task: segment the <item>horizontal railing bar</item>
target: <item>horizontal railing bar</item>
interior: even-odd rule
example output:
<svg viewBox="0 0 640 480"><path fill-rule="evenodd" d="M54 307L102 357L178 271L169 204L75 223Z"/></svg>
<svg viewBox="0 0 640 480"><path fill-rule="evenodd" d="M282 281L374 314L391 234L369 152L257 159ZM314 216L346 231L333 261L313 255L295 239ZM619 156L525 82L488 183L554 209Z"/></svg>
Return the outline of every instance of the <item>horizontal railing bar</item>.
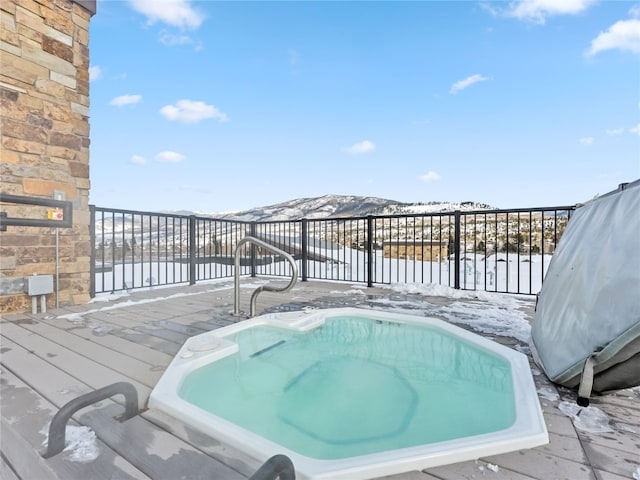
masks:
<svg viewBox="0 0 640 480"><path fill-rule="evenodd" d="M304 221L321 222L340 222L361 220L365 222L368 216L352 216L336 217L314 218L296 218L285 220L269 220L251 221L236 219L222 218L199 215L191 215L175 214L164 212L154 212L120 209L116 209L105 207L95 207L101 211L129 215L148 215L157 217L178 218L188 218L192 217L198 220L217 222L227 222L237 224L248 225L252 224L271 225L283 223L300 223ZM460 210L461 215L507 214L516 213L541 212L553 211L558 212L575 210L576 205L568 206L546 207L503 209L471 210ZM406 213L401 214L369 215L375 219L387 219L421 217L443 217L455 215L456 210L449 211Z"/></svg>
<svg viewBox="0 0 640 480"><path fill-rule="evenodd" d="M0 231L6 231L6 226L19 226L34 227L57 228L69 228L73 227L73 207L71 201L59 200L43 197L36 197L8 194L0 192L0 203L29 205L45 207L53 207L63 209L62 220L33 218L10 217L4 212L0 212Z"/></svg>

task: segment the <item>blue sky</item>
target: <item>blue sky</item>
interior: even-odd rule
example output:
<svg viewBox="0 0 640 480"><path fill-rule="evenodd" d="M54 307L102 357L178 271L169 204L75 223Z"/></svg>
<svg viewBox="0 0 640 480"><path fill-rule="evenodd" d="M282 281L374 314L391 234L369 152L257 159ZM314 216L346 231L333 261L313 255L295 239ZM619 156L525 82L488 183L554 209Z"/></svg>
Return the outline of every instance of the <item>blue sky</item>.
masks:
<svg viewBox="0 0 640 480"><path fill-rule="evenodd" d="M508 2L444 1L354 1L275 1L98 0L98 13L91 19L91 203L97 206L152 211L183 209L207 213L248 209L298 198L337 194L373 196L408 202L475 201L502 208L572 205L616 188L618 184L640 178L640 7L637 2L581 0L527 0Z"/></svg>

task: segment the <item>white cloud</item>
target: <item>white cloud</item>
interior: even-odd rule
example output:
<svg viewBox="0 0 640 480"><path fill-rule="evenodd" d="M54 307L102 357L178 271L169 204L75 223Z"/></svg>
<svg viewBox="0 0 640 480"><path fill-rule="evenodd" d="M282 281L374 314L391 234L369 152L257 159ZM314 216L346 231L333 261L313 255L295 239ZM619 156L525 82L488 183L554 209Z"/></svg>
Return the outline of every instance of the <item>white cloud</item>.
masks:
<svg viewBox="0 0 640 480"><path fill-rule="evenodd" d="M573 15L581 13L586 10L592 5L596 3L596 0L518 0L510 3L504 13L507 16L516 18L522 20L532 21L539 24L544 24L548 17L559 15Z"/></svg>
<svg viewBox="0 0 640 480"><path fill-rule="evenodd" d="M166 31L162 31L159 35L159 40L163 45L168 46L172 46L187 45L195 43L192 38L188 36L183 34L177 35Z"/></svg>
<svg viewBox="0 0 640 480"><path fill-rule="evenodd" d="M97 66L90 66L89 71L89 81L94 81L102 78L103 76L103 72L100 66L95 65Z"/></svg>
<svg viewBox="0 0 640 480"><path fill-rule="evenodd" d="M212 105L208 105L201 101L193 101L184 99L176 102L176 105L166 105L160 109L160 113L169 120L174 120L186 123L195 123L208 118L213 118L221 122L227 122L228 118L227 114L221 111Z"/></svg>
<svg viewBox="0 0 640 480"><path fill-rule="evenodd" d="M142 165L146 163L146 159L142 156L134 154L131 158L130 161L130 162L137 165Z"/></svg>
<svg viewBox="0 0 640 480"><path fill-rule="evenodd" d="M376 149L376 145L372 142L368 140L366 140L352 145L344 150L351 154L361 154L371 152Z"/></svg>
<svg viewBox="0 0 640 480"><path fill-rule="evenodd" d="M204 19L203 15L192 7L190 0L129 0L129 3L133 9L146 16L149 24L153 24L159 21L178 28L195 30L201 25Z"/></svg>
<svg viewBox="0 0 640 480"><path fill-rule="evenodd" d="M502 11L495 7L492 3L485 2L481 2L480 1L479 6L493 16L496 17L500 16L502 13Z"/></svg>
<svg viewBox="0 0 640 480"><path fill-rule="evenodd" d="M640 53L640 19L634 18L635 19L623 20L617 22L606 31L599 34L596 38L591 41L591 45L586 54L588 56L593 56L600 52L612 49L618 49L624 51L629 51L633 53Z"/></svg>
<svg viewBox="0 0 640 480"><path fill-rule="evenodd" d="M637 125L629 129L629 132L633 134L639 135L640 137L640 123L637 124Z"/></svg>
<svg viewBox="0 0 640 480"><path fill-rule="evenodd" d="M592 145L595 141L596 140L592 137L582 137L584 138L580 138L579 141L582 145L588 145L586 146Z"/></svg>
<svg viewBox="0 0 640 480"><path fill-rule="evenodd" d="M163 151L155 156L155 160L159 162L168 163L180 163L187 158L183 155L173 151Z"/></svg>
<svg viewBox="0 0 640 480"><path fill-rule="evenodd" d="M629 15L632 17L636 18L640 18L640 5L634 5L629 11Z"/></svg>
<svg viewBox="0 0 640 480"><path fill-rule="evenodd" d="M620 135L624 133L624 128L618 128L616 129L608 129L604 132L608 135Z"/></svg>
<svg viewBox="0 0 640 480"><path fill-rule="evenodd" d="M418 177L421 181L426 183L428 182L437 181L441 179L441 175L433 171L428 171L427 173Z"/></svg>
<svg viewBox="0 0 640 480"><path fill-rule="evenodd" d="M139 103L142 99L142 95L126 95L118 96L111 100L109 104L115 106L119 107Z"/></svg>
<svg viewBox="0 0 640 480"><path fill-rule="evenodd" d="M475 74L453 84L450 90L450 94L455 94L460 91L476 83L488 80L490 79L479 74Z"/></svg>
<svg viewBox="0 0 640 480"><path fill-rule="evenodd" d="M199 51L203 50L203 45L201 41L195 40L191 37L187 35L181 34L174 34L170 32L162 30L158 37L159 42L164 45L170 47L182 46L187 45L192 45L195 51Z"/></svg>

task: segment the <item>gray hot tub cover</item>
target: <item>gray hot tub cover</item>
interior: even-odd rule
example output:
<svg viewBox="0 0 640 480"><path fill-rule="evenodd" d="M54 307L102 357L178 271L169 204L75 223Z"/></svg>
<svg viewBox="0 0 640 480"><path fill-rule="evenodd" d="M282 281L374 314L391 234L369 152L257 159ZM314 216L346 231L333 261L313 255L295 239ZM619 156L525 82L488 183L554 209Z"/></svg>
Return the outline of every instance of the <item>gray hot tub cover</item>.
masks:
<svg viewBox="0 0 640 480"><path fill-rule="evenodd" d="M573 388L579 386L579 403L586 405L592 391L601 392L631 387L640 385L640 179L621 189L593 200L577 208L570 220L553 256L539 296L532 327L530 346L535 360L553 382Z"/></svg>

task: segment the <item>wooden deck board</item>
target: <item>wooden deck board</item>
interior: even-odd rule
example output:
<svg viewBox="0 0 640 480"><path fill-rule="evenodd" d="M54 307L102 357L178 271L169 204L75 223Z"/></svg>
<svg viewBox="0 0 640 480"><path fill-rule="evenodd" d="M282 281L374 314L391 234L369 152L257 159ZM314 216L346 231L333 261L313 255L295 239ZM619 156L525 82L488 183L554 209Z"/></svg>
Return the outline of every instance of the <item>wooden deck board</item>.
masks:
<svg viewBox="0 0 640 480"><path fill-rule="evenodd" d="M52 370L63 372L85 384L85 390L93 390L120 381L129 381L137 389L140 401L140 406L142 408L152 389L131 378L70 349L59 345L47 339L11 324L5 324L2 329L2 336L19 345L33 357L40 359L42 364L48 364ZM31 385L39 385L44 380L33 381Z"/></svg>
<svg viewBox="0 0 640 480"><path fill-rule="evenodd" d="M40 322L35 322L31 324L22 324L20 327L59 345L103 365L108 365L113 370L152 389L160 378L162 373L148 364L96 343ZM7 326L7 333L11 337L11 327Z"/></svg>
<svg viewBox="0 0 640 480"><path fill-rule="evenodd" d="M261 462L230 446L219 442L204 434L188 426L163 412L158 410L151 409L141 413L144 418L176 436L185 442L205 452L210 456L231 467L235 470L249 476L255 472L261 464Z"/></svg>
<svg viewBox="0 0 640 480"><path fill-rule="evenodd" d="M2 375L3 381L1 386L3 399L2 425L3 441L3 453L22 478L29 479L45 479L57 476L62 479L69 478L101 478L148 479L146 475L121 457L99 440L96 442L100 453L96 459L90 462L72 461L68 452L63 452L56 456L46 460L39 454L46 449L45 441L49 425L58 408L32 390L16 376L10 372L3 370ZM72 419L68 425L79 426ZM11 404L5 400L8 398L12 399Z"/></svg>
<svg viewBox="0 0 640 480"><path fill-rule="evenodd" d="M139 344L149 348L155 349L162 353L172 357L179 351L181 345L174 342L172 342L140 332L126 330L125 328L121 330L114 330L111 334L121 338L122 339L130 342Z"/></svg>
<svg viewBox="0 0 640 480"><path fill-rule="evenodd" d="M4 480L20 480L16 473L11 466L10 467L4 457L0 457L0 477Z"/></svg>
<svg viewBox="0 0 640 480"><path fill-rule="evenodd" d="M495 469L497 465L481 460L477 460L448 465L427 470L426 472L432 475L439 480L475 480L487 478L493 480L535 480L541 477L534 477L511 470L500 465L495 473L490 467Z"/></svg>
<svg viewBox="0 0 640 480"><path fill-rule="evenodd" d="M509 453L488 457L484 459L488 462L522 474L544 479L596 480L592 467L584 463L568 460L559 456L549 454L538 449L531 449Z"/></svg>
<svg viewBox="0 0 640 480"><path fill-rule="evenodd" d="M2 455L3 465L1 478L32 479L55 479L59 478L55 471L40 456L32 444L28 443L11 425L2 418L0 421L0 429L2 432ZM10 461L11 467L8 466Z"/></svg>
<svg viewBox="0 0 640 480"><path fill-rule="evenodd" d="M640 468L640 450L637 449L633 452L628 452L613 448L607 447L590 442L584 442L583 446L587 457L592 464L603 470L623 476L633 474L635 469Z"/></svg>
<svg viewBox="0 0 640 480"><path fill-rule="evenodd" d="M232 317L233 301L232 281L131 292L129 296L114 295L110 301L59 309L42 314L9 315L0 319L2 378L3 389L18 383L36 399L30 404L43 406L44 413L36 414L31 422L10 423L12 408L2 408L3 435L0 439L4 463L0 463L0 477L17 476L6 456L14 448L7 444L7 435L15 437L17 443L36 451L42 436L34 423L49 421L55 409L81 394L120 380L129 381L137 387L142 407L158 378L188 337L242 320ZM491 478L521 480L551 480L567 478L573 480L617 480L630 477L640 465L637 453L640 443L640 391L624 391L595 398L592 403L610 416L615 431L604 434L589 434L577 431L571 420L557 408L560 401L574 397L574 392L559 387L560 398L552 401L542 396L541 401L551 440L546 446L426 470L385 477L385 480L431 480ZM95 471L96 479L113 478L105 473L108 464L116 464L125 478L171 479L188 473L188 478L215 478L204 473L213 468L221 479L248 477L258 468L259 461L190 428L159 411L147 410L133 420L121 424L110 418L122 408L120 395L79 412L73 419L96 429L102 447L111 455L100 473ZM396 293L384 288L372 288L327 282L301 282L287 295L265 292L257 298L258 313L275 310L297 310L306 305L363 306L367 308L408 308L407 313L415 312L416 307L438 316L438 307L465 300ZM53 459L44 460L38 457L31 468L48 468L62 478L83 480L91 477L66 470ZM262 280L242 279L241 310L248 311L251 292ZM542 374L533 377L539 389L556 388ZM514 339L497 336L495 340L510 347L522 345ZM16 399L2 395L3 407ZM522 308L531 316L533 301Z"/></svg>
<svg viewBox="0 0 640 480"><path fill-rule="evenodd" d="M243 479L244 475L208 456L202 450L194 448L177 437L149 422L143 416L137 416L122 423L114 429L112 417L120 413L119 406L109 405L102 408L86 412L79 417L83 424L88 425L100 434L100 439L141 470L152 479L167 480L182 478L198 480L222 479L237 480Z"/></svg>
<svg viewBox="0 0 640 480"><path fill-rule="evenodd" d="M187 338L204 333L207 331L211 330L211 328L207 329L203 329L198 327L193 326L187 319L179 317L172 317L172 320L164 320L166 319L159 320L152 322L153 326L163 328L175 332L186 335ZM185 320L182 322L179 320Z"/></svg>
<svg viewBox="0 0 640 480"><path fill-rule="evenodd" d="M123 459L119 465L132 463L145 474L132 477L124 471L116 478L142 478L165 479L181 478L180 471L189 471L189 478L230 478L244 478L234 470L211 458L140 416L121 423L112 419L123 412L123 406L114 404L112 400L106 400L95 406L87 407L73 416L80 424L90 426L109 448L103 447L102 451L115 451ZM41 432L48 424L58 408L79 395L94 389L57 369L18 345L5 339L2 343L4 348L11 349L3 354L3 361L12 371L3 372L3 389L7 389L19 382L12 372L17 372L30 383L41 384L43 375L48 378L47 385L40 388L56 403L48 408L42 408L42 401L31 400L37 407L30 407L24 398L15 403L18 418L14 422L24 421L29 425L20 425L24 436L32 436L32 450L45 438ZM112 478L115 469L114 454L107 455L101 454L99 463L95 461L84 464L69 462L57 456L46 461L63 478ZM12 417L12 412L3 409L2 415ZM15 396L4 392L3 398ZM107 467L98 468L101 463L106 463ZM32 392L27 387L23 391Z"/></svg>
<svg viewBox="0 0 640 480"><path fill-rule="evenodd" d="M81 326L72 326L64 330L92 342L110 349L117 351L130 357L153 366L160 365L168 365L172 359L173 356L145 346L111 334L109 328L98 329Z"/></svg>

